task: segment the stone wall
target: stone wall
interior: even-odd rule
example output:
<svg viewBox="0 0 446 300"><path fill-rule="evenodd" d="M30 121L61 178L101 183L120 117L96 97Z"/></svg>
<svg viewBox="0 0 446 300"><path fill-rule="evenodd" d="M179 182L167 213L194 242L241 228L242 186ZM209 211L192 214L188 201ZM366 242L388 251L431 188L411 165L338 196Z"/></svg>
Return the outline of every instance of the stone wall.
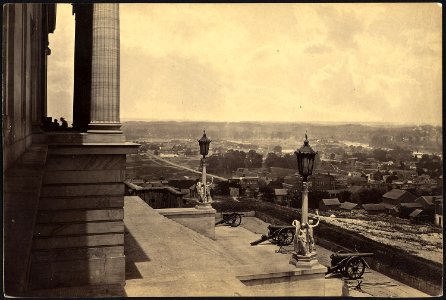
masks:
<svg viewBox="0 0 446 300"><path fill-rule="evenodd" d="M320 225L315 229L316 243L329 249L336 250L341 248L354 250L355 246L359 252L373 252L376 256L366 259L371 268L386 275L412 287L431 295L439 295L442 290L443 265L412 255L394 247L376 242L363 236L351 233L321 221Z"/></svg>
<svg viewBox="0 0 446 300"><path fill-rule="evenodd" d="M97 154L88 147L79 147L73 153L73 148L50 146L43 179L43 183L34 232L34 238L32 248L30 279L30 289L38 289L93 284L110 284L117 283L124 284L125 278L124 236L123 207L125 166L126 158L125 154L107 154L107 148L102 149L102 154ZM62 153L69 148L66 155Z"/></svg>

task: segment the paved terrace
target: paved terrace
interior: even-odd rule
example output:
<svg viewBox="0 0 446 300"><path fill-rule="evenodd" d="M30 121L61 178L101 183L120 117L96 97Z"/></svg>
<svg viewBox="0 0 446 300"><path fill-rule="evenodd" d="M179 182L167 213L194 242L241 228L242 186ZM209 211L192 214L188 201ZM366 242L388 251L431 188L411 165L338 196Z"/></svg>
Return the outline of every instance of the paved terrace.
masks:
<svg viewBox="0 0 446 300"><path fill-rule="evenodd" d="M265 274L279 272L292 272L297 269L289 264L290 254L276 253L278 247L266 242L257 246L250 246L250 242L256 240L266 229L266 224L255 218L244 218L242 226L235 228L224 226L216 226L216 240L210 239L196 232L162 216L146 204L138 197L125 197L125 227L126 283L125 287L113 286L79 287L36 292L36 296L166 296L289 296L312 295L312 280L285 282L272 280L258 281L256 285L245 285L239 279L249 279L251 274ZM342 296L342 279L333 277L325 279L325 296ZM327 265L329 252L322 248L318 248L320 252L320 262ZM369 296L375 293L366 294L350 291L351 296ZM407 297L406 293L395 293ZM408 294L414 296L412 289ZM395 296L392 292L389 296Z"/></svg>
<svg viewBox="0 0 446 300"><path fill-rule="evenodd" d="M126 247L127 268L125 292L127 296L231 296L280 295L284 296L301 295L311 295L312 285L307 282L303 283L278 282L251 286L244 285L237 277L244 276L244 278L253 272L267 274L278 271L293 271L297 269L289 264L290 255L279 255L274 252L278 247L271 245L264 247L251 247L248 242L257 239L257 235L242 227L232 228L221 226L216 228L216 240L209 239L179 224L160 215L137 197L126 197L125 202ZM342 283L339 279L331 279L327 290L327 295L341 295Z"/></svg>

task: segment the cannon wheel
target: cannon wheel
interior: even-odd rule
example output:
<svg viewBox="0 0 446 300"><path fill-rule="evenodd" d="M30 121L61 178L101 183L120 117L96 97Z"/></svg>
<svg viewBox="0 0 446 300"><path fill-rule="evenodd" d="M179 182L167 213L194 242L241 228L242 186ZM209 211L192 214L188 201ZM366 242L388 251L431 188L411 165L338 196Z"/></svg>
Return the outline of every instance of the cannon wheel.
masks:
<svg viewBox="0 0 446 300"><path fill-rule="evenodd" d="M294 236L293 231L287 228L282 228L284 229L280 229L279 233L277 235L277 242L279 246L286 246L291 244L293 240Z"/></svg>
<svg viewBox="0 0 446 300"><path fill-rule="evenodd" d="M240 215L237 215L233 217L230 221L230 226L233 227L237 227L241 224L242 218Z"/></svg>
<svg viewBox="0 0 446 300"><path fill-rule="evenodd" d="M345 274L351 279L357 279L361 278L365 270L365 262L363 258L357 257L352 257L347 261L345 269Z"/></svg>

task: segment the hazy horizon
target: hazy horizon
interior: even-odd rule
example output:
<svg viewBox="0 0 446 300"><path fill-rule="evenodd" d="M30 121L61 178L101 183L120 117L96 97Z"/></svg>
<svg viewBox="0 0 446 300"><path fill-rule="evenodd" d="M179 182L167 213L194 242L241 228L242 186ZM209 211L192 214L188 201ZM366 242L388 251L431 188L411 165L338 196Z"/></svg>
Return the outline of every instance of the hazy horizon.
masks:
<svg viewBox="0 0 446 300"><path fill-rule="evenodd" d="M121 48L121 120L130 119L239 122L244 121L273 122L282 121L291 122L358 123L419 124L442 125L442 9L437 3L374 3L326 4L298 3L276 4L142 4L120 4ZM74 18L69 4L58 4L56 30L50 37L51 54L48 58L48 116L72 118L74 39Z"/></svg>
<svg viewBox="0 0 446 300"><path fill-rule="evenodd" d="M196 120L174 119L163 119L125 118L121 118L121 123L128 122L185 122L185 123L192 122L222 123L272 123L285 124L290 123L301 124L324 124L331 125L329 124L338 125L352 124L357 125L377 125L400 126L421 126L426 125L436 127L442 127L442 123L438 124L428 123L414 123L408 122L404 123L400 122L392 122L394 123L380 121L372 122L348 121L284 121L270 121L254 120L226 121L204 120Z"/></svg>

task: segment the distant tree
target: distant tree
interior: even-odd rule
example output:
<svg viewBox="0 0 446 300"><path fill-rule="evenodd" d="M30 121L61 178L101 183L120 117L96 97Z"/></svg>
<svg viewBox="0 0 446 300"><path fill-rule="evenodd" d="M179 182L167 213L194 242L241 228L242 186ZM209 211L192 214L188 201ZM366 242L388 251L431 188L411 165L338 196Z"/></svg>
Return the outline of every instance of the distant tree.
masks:
<svg viewBox="0 0 446 300"><path fill-rule="evenodd" d="M385 182L389 184L393 182L394 180L398 180L399 179L397 175L390 175L386 178Z"/></svg>
<svg viewBox="0 0 446 300"><path fill-rule="evenodd" d="M153 154L155 155L159 155L159 151L158 150L154 150Z"/></svg>
<svg viewBox="0 0 446 300"><path fill-rule="evenodd" d="M341 192L338 197L340 201L340 202L344 202L352 200L351 199L351 193L349 191L345 190Z"/></svg>
<svg viewBox="0 0 446 300"><path fill-rule="evenodd" d="M279 177L275 180L273 180L268 184L268 188L269 187L273 189L282 189L283 187L284 178L283 177Z"/></svg>
<svg viewBox="0 0 446 300"><path fill-rule="evenodd" d="M382 196L385 192L385 190L372 188L374 189L363 189L363 190L359 192L358 203L359 204L379 203L382 202Z"/></svg>
<svg viewBox="0 0 446 300"><path fill-rule="evenodd" d="M226 196L230 194L230 186L228 182L229 181L218 181L215 188L215 193L219 195L224 195Z"/></svg>
<svg viewBox="0 0 446 300"><path fill-rule="evenodd" d="M431 156L424 154L419 160L416 164L416 168L417 172L418 175L427 174L432 178L437 178L441 175L443 171L442 162L441 158L435 155Z"/></svg>
<svg viewBox="0 0 446 300"><path fill-rule="evenodd" d="M284 167L284 162L277 154L273 153L268 153L266 158L265 161L265 167Z"/></svg>
<svg viewBox="0 0 446 300"><path fill-rule="evenodd" d="M388 161L387 152L386 150L380 149L374 149L372 152L372 157L380 161Z"/></svg>
<svg viewBox="0 0 446 300"><path fill-rule="evenodd" d="M274 153L278 153L281 154L282 152L282 147L279 145L278 145L274 147L273 150Z"/></svg>
<svg viewBox="0 0 446 300"><path fill-rule="evenodd" d="M248 154L246 155L245 162L245 167L250 168L258 168L262 167L263 160L263 156L260 154L256 153L256 151L254 150L249 150Z"/></svg>
<svg viewBox="0 0 446 300"><path fill-rule="evenodd" d="M319 204L320 200L330 198L328 192L324 191L310 191L308 197L309 197L309 201L308 206L310 208L315 209L319 208Z"/></svg>
<svg viewBox="0 0 446 300"><path fill-rule="evenodd" d="M274 190L270 187L266 185L264 186L259 187L259 191L262 195L262 198L264 201L273 202L274 198Z"/></svg>
<svg viewBox="0 0 446 300"><path fill-rule="evenodd" d="M283 156L284 161L285 159L285 164L286 168L292 169L296 169L297 172L297 159L295 154L292 154L288 153ZM319 159L320 162L320 159L318 158L315 158L315 165ZM316 155L316 157L320 156L318 155Z"/></svg>
<svg viewBox="0 0 446 300"><path fill-rule="evenodd" d="M334 160L336 157L335 153L330 153L329 158L330 156L330 159Z"/></svg>

